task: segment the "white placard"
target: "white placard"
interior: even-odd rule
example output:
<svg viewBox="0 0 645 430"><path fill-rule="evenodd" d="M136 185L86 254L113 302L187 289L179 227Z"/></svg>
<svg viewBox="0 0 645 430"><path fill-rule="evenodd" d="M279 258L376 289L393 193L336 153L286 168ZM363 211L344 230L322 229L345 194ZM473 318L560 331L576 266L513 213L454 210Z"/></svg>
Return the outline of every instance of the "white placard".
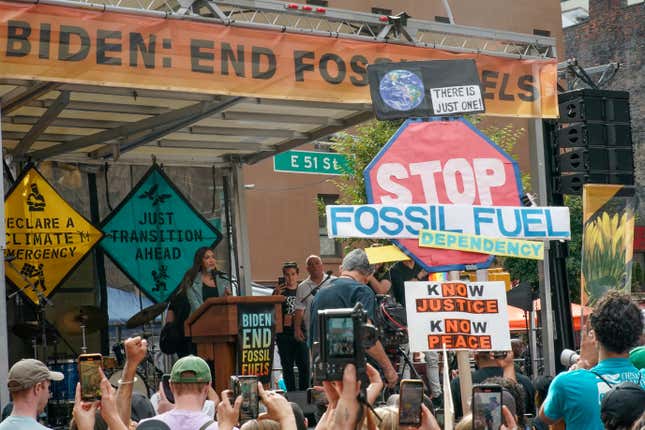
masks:
<svg viewBox="0 0 645 430"><path fill-rule="evenodd" d="M471 112L479 112L484 110L484 105L479 85L465 85L463 86L455 86L436 88L431 88L430 91L434 114L438 115L455 114Z"/></svg>
<svg viewBox="0 0 645 430"><path fill-rule="evenodd" d="M425 229L463 233L499 238L532 239L557 239L570 240L570 232L569 207L532 207L445 205L417 204L399 205L375 205L326 205L327 230L330 237L343 237L397 239L418 239L420 230Z"/></svg>
<svg viewBox="0 0 645 430"><path fill-rule="evenodd" d="M444 344L449 350L483 350L506 351L510 350L510 332L508 319L505 286L503 282L464 282L460 281L444 282L405 282L406 309L410 344L410 350L416 352L442 349Z"/></svg>

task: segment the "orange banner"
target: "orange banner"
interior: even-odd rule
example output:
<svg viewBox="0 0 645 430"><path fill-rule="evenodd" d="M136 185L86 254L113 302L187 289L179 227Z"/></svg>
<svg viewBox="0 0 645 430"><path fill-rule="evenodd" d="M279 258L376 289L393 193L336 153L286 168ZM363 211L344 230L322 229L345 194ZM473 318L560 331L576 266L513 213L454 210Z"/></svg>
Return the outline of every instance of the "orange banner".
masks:
<svg viewBox="0 0 645 430"><path fill-rule="evenodd" d="M482 83L487 115L557 118L556 60L520 60L473 54L458 54L436 49L253 29L180 19L164 19L126 13L95 11L69 7L0 1L0 78L13 78L112 86L170 90L254 97L350 103L370 103L366 69L368 64L383 61L409 61L472 58L476 60Z"/></svg>

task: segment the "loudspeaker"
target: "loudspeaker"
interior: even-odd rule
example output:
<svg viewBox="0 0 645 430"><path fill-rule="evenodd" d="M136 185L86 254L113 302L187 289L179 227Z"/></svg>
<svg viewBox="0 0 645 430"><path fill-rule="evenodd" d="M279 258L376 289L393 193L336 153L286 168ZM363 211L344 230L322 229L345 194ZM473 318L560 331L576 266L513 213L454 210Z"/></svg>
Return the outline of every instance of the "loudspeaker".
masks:
<svg viewBox="0 0 645 430"><path fill-rule="evenodd" d="M581 122L567 125L560 128L557 133L558 146L561 148L566 148L584 146L601 146L624 147L631 146L631 126L624 124L590 123Z"/></svg>
<svg viewBox="0 0 645 430"><path fill-rule="evenodd" d="M563 194L581 194L584 183L599 183L633 185L633 148L631 134L629 103L629 93L622 91L612 91L584 89L559 94L560 119L557 130L550 134L555 160L554 165L556 190Z"/></svg>
<svg viewBox="0 0 645 430"><path fill-rule="evenodd" d="M589 89L581 89L560 94L558 98L560 116L559 123L566 123L588 121L621 122L626 123L630 123L629 100L629 93L624 91L612 91Z"/></svg>

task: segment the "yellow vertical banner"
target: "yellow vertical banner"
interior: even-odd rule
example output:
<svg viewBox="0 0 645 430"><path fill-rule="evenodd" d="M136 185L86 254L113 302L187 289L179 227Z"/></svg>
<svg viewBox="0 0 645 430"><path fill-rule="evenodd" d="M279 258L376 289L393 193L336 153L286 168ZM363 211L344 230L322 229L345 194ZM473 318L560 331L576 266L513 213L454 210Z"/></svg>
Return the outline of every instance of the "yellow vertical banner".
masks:
<svg viewBox="0 0 645 430"><path fill-rule="evenodd" d="M583 305L592 305L609 290L617 290L630 293L634 234L634 218L636 205L635 186L592 184L586 184L583 189L583 233L581 269L581 299Z"/></svg>

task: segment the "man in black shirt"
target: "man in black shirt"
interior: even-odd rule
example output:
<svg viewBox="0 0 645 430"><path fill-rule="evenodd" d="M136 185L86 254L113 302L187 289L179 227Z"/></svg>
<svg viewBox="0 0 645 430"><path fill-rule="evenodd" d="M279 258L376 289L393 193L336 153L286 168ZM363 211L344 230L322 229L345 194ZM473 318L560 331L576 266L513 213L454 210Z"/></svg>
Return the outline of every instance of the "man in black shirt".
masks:
<svg viewBox="0 0 645 430"><path fill-rule="evenodd" d="M389 272L391 284L391 294L397 302L405 306L405 296L404 283L407 281L418 281L427 280L429 274L424 270L415 261L410 259L410 260L399 261L392 266Z"/></svg>
<svg viewBox="0 0 645 430"><path fill-rule="evenodd" d="M503 358L495 359L492 352L487 351L485 352L478 352L475 357L478 367L472 374L472 384L478 384L491 377L509 377L509 374L505 375L504 368L510 366L511 373L515 373L512 357L510 350ZM534 389L531 380L522 374L515 374L516 381L524 388L525 394L525 409L526 413L535 414L534 399ZM451 381L451 388L455 415L455 419L458 420L463 416L463 412L461 402L461 394L458 376Z"/></svg>

